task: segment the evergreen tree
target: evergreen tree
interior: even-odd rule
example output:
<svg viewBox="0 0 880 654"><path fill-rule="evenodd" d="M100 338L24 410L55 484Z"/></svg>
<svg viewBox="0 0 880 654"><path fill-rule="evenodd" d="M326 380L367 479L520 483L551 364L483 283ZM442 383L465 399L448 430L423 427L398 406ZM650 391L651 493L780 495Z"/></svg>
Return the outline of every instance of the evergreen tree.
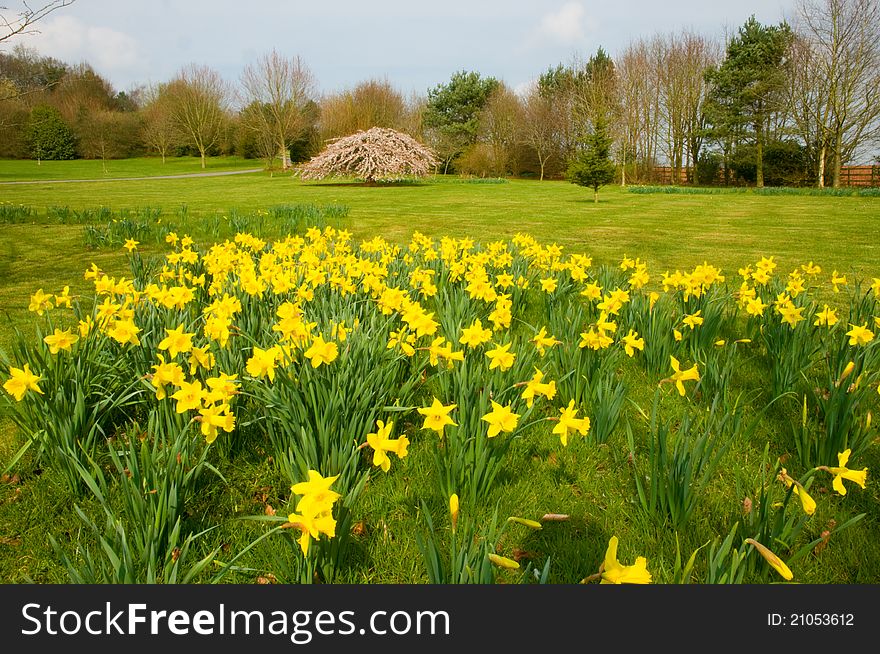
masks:
<svg viewBox="0 0 880 654"><path fill-rule="evenodd" d="M493 77L483 78L476 72L461 71L454 74L448 83L440 85L429 91L423 118L428 137L434 149L445 163L444 170L447 172L450 162L467 147L476 142L480 116L490 97L500 83Z"/></svg>
<svg viewBox="0 0 880 654"><path fill-rule="evenodd" d="M789 48L793 37L790 27L784 22L776 26L763 26L752 15L728 45L725 59L719 67L708 71L706 77L712 88L706 110L713 127L712 136L726 144L725 151L729 152L731 141L735 145L739 137L746 137L755 147L756 184L759 188L764 186L763 155L771 114L784 104L784 90L787 78Z"/></svg>
<svg viewBox="0 0 880 654"><path fill-rule="evenodd" d="M567 179L575 184L593 188L594 194L594 202L598 202L598 191L601 186L610 183L614 180L615 166L611 158L611 148L612 142L603 120L597 120L591 133L588 134L583 147L570 161L567 171Z"/></svg>
<svg viewBox="0 0 880 654"><path fill-rule="evenodd" d="M34 108L31 112L27 127L27 140L31 154L39 161L44 160L57 160L74 159L76 155L76 140L71 129L63 119L59 111L53 107L42 105Z"/></svg>

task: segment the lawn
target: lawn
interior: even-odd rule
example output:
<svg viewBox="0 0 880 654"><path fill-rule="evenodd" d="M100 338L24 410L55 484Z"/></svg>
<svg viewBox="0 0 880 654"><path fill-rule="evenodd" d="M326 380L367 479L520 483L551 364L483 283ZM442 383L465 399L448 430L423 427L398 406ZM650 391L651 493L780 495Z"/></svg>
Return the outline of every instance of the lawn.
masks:
<svg viewBox="0 0 880 654"><path fill-rule="evenodd" d="M659 279L664 271L690 270L705 261L719 267L733 290L740 285L736 269L773 255L783 275L810 260L823 267L815 297L844 309L855 279L880 277L880 254L876 227L880 198L803 196L633 194L613 186L603 189L596 205L588 191L564 182L496 181L439 178L416 184L370 187L344 183L303 183L286 176L259 173L222 178L0 186L0 202L33 208L25 218L0 224L0 306L3 310L0 347L10 352L18 328L33 342L34 315L27 310L30 295L39 288L58 294L68 284L72 294L89 294L92 284L82 273L93 262L110 275L131 277L125 252L119 247L85 248L86 228L113 229L104 221L91 220L85 211L108 206L116 217L151 226L137 250L144 258L170 251L160 236L170 227L191 233L200 247L234 236L233 220L286 204L347 208L331 223L352 231L354 244L377 235L404 246L417 230L430 237L470 237L485 243L527 232L543 245L560 244L565 254L591 254L594 268L616 269L624 256L643 260L652 279L647 288L660 290ZM734 522L745 520L743 501L757 502L756 487L781 455L794 471L792 444L786 435L799 414L791 403L772 407L754 434L738 433L712 481L703 489L698 510L680 534L640 512L631 469L626 420L632 424L636 439L643 439L657 378L624 356L617 367L629 387L620 422L604 445L576 437L564 449L546 426L532 427L510 447L504 473L483 505L467 508L486 522L497 502L499 514L535 518L549 512L571 515L567 523L549 523L538 533L508 528L503 549L539 566L551 556L550 581L572 583L595 572L611 535L620 536L622 562L645 555L656 582L673 582L677 551L686 560L693 550L726 536ZM405 583L427 579L414 534L425 532L420 501L425 500L437 524L443 524L443 503L435 491L431 439L418 429L422 419L414 413L396 419L412 440L409 457L394 461L390 474L374 473L357 506L348 563L337 581ZM28 453L0 486L0 580L13 581L66 582L68 576L46 540L47 532L69 547L78 539L94 542L70 507L70 497L57 470L36 465ZM261 533L262 525L235 519L276 510L281 515L291 511L289 481L267 457L267 444L261 441L234 452L211 452L226 481L207 477L187 508L186 520L192 527L220 525L196 545L202 555L219 547L225 561ZM811 490L821 505L801 536L800 546L861 512L863 521L818 546L798 561L795 580L816 583L876 583L880 578L880 546L873 537L880 514L877 486L871 478L880 462L875 443L855 463L870 468L867 489L853 488L845 499L835 497L828 479L816 479ZM34 175L29 162L0 162L0 179L90 178L101 162L60 162ZM246 582L284 576L268 548L255 548L226 580ZM750 363L737 373L737 383L769 402L764 366ZM162 175L165 168L153 161L111 162L115 176ZM0 467L4 467L23 441L7 419L1 424ZM667 411L704 411L707 407L665 392L661 406ZM827 282L835 269L851 282L836 296ZM263 237L280 236L263 215L239 223L263 226ZM697 581L707 570L708 545L696 556ZM249 167L250 162L214 160L212 170ZM101 513L92 497L76 500L90 517ZM176 173L195 172L193 161L174 163ZM545 309L532 305L526 319L536 321ZM503 571L500 580L517 581L515 574ZM423 390L417 405L431 404ZM761 408L755 403L748 416L755 417ZM80 214L58 212L62 206Z"/></svg>
<svg viewBox="0 0 880 654"><path fill-rule="evenodd" d="M168 157L164 164L160 158L152 157L117 160L113 159L104 161L96 160L50 161L20 160L0 160L0 181L75 180L159 176L256 169L263 167L262 162L238 157L218 157L208 158L205 169L201 169L201 160L197 157Z"/></svg>

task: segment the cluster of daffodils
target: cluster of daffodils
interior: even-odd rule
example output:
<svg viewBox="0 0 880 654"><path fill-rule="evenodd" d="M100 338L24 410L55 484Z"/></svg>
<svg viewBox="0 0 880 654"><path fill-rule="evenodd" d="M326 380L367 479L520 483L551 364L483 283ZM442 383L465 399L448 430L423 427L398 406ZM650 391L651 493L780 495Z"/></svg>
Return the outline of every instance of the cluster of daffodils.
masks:
<svg viewBox="0 0 880 654"><path fill-rule="evenodd" d="M322 534L333 539L336 535L336 521L333 516L333 506L342 495L329 489L339 476L323 477L318 471L308 470L308 481L298 483L291 486L291 493L300 496L295 507L295 512L288 515L288 520L282 527L299 529L301 533L298 543L304 555L308 555L310 544L313 539L317 540Z"/></svg>
<svg viewBox="0 0 880 654"><path fill-rule="evenodd" d="M262 412L274 410L258 391L290 384L299 393L310 393L309 382L344 374L370 377L378 353L403 369L417 390L404 405L399 396L384 397L376 406L404 413L397 427L377 410L361 423L352 447L369 448L372 465L386 473L403 458L419 430L436 433L430 446L448 449L454 434L490 439L492 447L526 431L526 425L545 422L544 436L567 447L574 438L600 433L603 422L594 397L573 393L571 379L586 379L584 361L613 362L607 368L619 376L640 363L666 393L700 401L719 369L711 365L714 351L740 356L727 342L750 344L748 357L765 356L769 366L780 366L767 334L813 339L819 362L840 351L860 365L841 390L880 392L876 332L880 327L880 277L864 287L835 270L829 275L811 261L785 274L772 256L742 267L730 283L723 271L705 262L692 268L653 274L643 260L626 256L617 266L594 266L592 258L518 233L511 241L480 243L468 238L431 238L417 232L405 246L377 237L355 244L349 232L328 227L270 242L248 233L200 250L188 235L167 234L168 252L149 279L114 278L93 265L83 275L94 291L76 298L68 285L56 293L39 289L30 297L28 309L47 323L41 356L1 365L3 388L12 402L52 402L47 356L72 362L88 348L100 347L138 373L146 412L158 405L189 421L209 444L250 424L263 430ZM339 494L328 489L336 478L312 473L292 490L300 497L288 524L301 530L300 545L306 553L311 540L335 532L332 508ZM840 451L836 466L826 452L800 480L783 468L779 478L811 515L817 506L807 489L813 476L830 473L834 490L845 495L844 480L864 487L868 472L846 468L851 455L857 460L863 450ZM608 582L651 580L641 556L633 567L617 563L617 538L612 538L600 577ZM355 344L378 343L368 357L354 358ZM129 238L123 249L134 254L140 243ZM870 411L863 412L861 424L870 424Z"/></svg>

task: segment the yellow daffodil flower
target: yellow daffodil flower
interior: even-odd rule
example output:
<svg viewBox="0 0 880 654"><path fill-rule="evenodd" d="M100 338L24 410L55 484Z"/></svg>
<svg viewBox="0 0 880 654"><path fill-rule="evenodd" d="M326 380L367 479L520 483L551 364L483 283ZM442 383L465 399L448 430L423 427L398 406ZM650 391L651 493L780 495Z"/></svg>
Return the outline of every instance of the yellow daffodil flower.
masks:
<svg viewBox="0 0 880 654"><path fill-rule="evenodd" d="M425 417L423 424L422 429L431 429L438 432L442 438L445 425L457 426L458 425L447 415L458 406L455 404L445 406L434 396L432 405L429 407L418 408L417 411Z"/></svg>
<svg viewBox="0 0 880 654"><path fill-rule="evenodd" d="M512 412L510 405L503 406L495 401L491 401L492 411L480 418L489 424L487 437L492 438L503 432L513 432L518 424L519 415Z"/></svg>
<svg viewBox="0 0 880 654"><path fill-rule="evenodd" d="M10 377L3 385L4 389L18 401L22 401L27 391L30 390L39 394L44 394L36 383L41 379L30 370L29 364L25 363L23 368L10 367Z"/></svg>

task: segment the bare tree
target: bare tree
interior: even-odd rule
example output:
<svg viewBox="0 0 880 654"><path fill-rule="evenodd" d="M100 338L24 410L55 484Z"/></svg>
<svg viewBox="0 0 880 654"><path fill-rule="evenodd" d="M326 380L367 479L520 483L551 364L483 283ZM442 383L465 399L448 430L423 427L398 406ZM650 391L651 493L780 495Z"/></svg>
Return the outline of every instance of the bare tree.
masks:
<svg viewBox="0 0 880 654"><path fill-rule="evenodd" d="M182 70L168 85L168 92L172 98L171 107L172 117L181 135L198 150L201 158L201 167L206 168L206 157L209 150L220 141L226 110L228 95L227 85L216 71L205 66L190 65Z"/></svg>
<svg viewBox="0 0 880 654"><path fill-rule="evenodd" d="M672 170L672 183L677 185L681 177L686 136L687 68L687 54L677 35L670 35L662 39L661 56L658 60L658 74L660 94L660 106L664 127L663 136L664 154Z"/></svg>
<svg viewBox="0 0 880 654"><path fill-rule="evenodd" d="M144 141L149 148L159 153L164 165L168 153L179 140L179 134L173 116L172 98L165 84L148 88L144 93L144 105L142 110L143 122L142 134Z"/></svg>
<svg viewBox="0 0 880 654"><path fill-rule="evenodd" d="M245 127L257 133L259 140L274 145L273 149L282 158L282 169L290 168L290 144L304 135L311 125L312 118L307 106L313 101L315 83L313 75L303 61L297 56L290 59L284 57L273 51L259 59L257 63L246 67L241 79L247 102L255 107L243 116Z"/></svg>
<svg viewBox="0 0 880 654"><path fill-rule="evenodd" d="M478 130L478 139L488 145L491 151L494 173L500 177L515 168L516 149L521 141L520 126L522 122L522 106L520 100L512 90L501 82L491 93L483 110L480 115Z"/></svg>
<svg viewBox="0 0 880 654"><path fill-rule="evenodd" d="M5 6L0 6L0 43L17 36L36 33L35 24L54 11L72 4L75 0L53 0L36 8L32 8L25 2L21 2L21 8L17 12L9 13L9 8Z"/></svg>
<svg viewBox="0 0 880 654"><path fill-rule="evenodd" d="M421 130L421 121L417 107L425 101L414 98L408 102L400 91L394 88L387 79L379 80L372 79L360 83L352 89L325 96L320 103L320 116L319 125L321 136L325 141L368 129L372 127L383 127L405 132L416 137Z"/></svg>
<svg viewBox="0 0 880 654"><path fill-rule="evenodd" d="M556 135L556 118L553 103L551 98L541 94L540 89L536 86L530 90L523 103L521 134L522 141L534 150L540 167L540 180L544 179L546 166L549 160L558 152Z"/></svg>
<svg viewBox="0 0 880 654"><path fill-rule="evenodd" d="M794 91L799 111L798 124L807 136L814 136L817 142L817 184L824 186L826 160L830 159L833 187L839 187L841 165L850 159L868 142L880 136L880 2L876 0L801 0L798 6L798 20L796 26L801 38L796 51L801 63L809 66L809 78L800 77Z"/></svg>
<svg viewBox="0 0 880 654"><path fill-rule="evenodd" d="M426 176L439 162L432 151L408 135L391 129L375 127L334 141L321 153L299 168L301 179L319 179L336 176L351 176L363 179L371 186L378 180L393 180L408 176Z"/></svg>
<svg viewBox="0 0 880 654"><path fill-rule="evenodd" d="M685 164L690 172L690 181L694 183L697 165L705 138L707 123L704 107L709 95L710 87L705 78L705 71L718 63L721 55L721 48L718 42L691 32L683 32L680 42L685 54L683 58L684 68L682 76L684 86Z"/></svg>
<svg viewBox="0 0 880 654"><path fill-rule="evenodd" d="M657 69L662 42L658 37L651 42L642 39L628 45L618 60L620 118L619 127L619 150L623 166L622 184L626 182L627 163L632 162L632 169L638 180L642 181L653 172L658 148L660 117L660 96Z"/></svg>

